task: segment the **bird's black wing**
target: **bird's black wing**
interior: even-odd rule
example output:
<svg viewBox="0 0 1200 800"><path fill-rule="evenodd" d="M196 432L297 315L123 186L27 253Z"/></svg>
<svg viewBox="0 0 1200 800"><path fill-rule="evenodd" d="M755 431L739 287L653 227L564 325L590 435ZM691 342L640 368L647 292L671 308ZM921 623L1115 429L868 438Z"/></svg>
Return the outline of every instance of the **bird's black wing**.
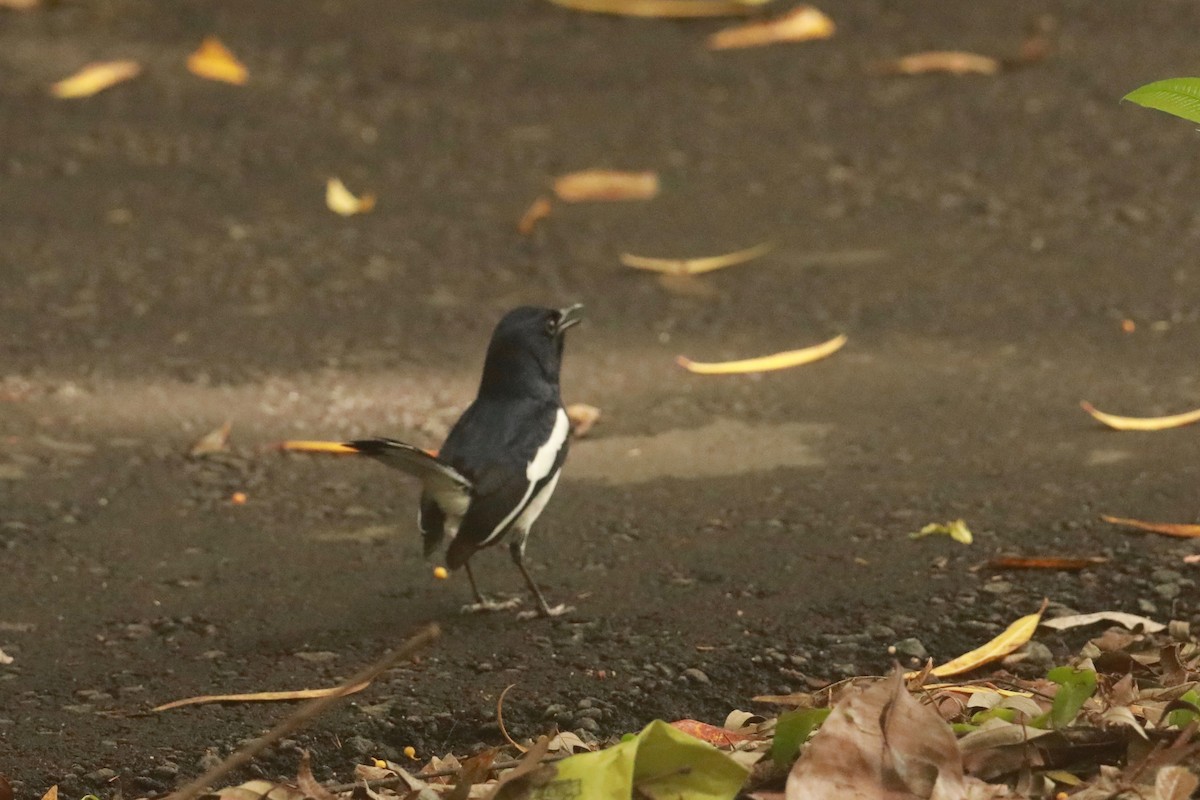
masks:
<svg viewBox="0 0 1200 800"><path fill-rule="evenodd" d="M565 457L567 424L558 402L537 400L506 403L475 403L462 417L443 446L442 458L471 478L473 486L472 499L447 554L447 566L455 568L465 563L476 550L501 539L538 490L554 476ZM557 442L543 457L540 474L530 475L531 465L549 442Z"/></svg>
<svg viewBox="0 0 1200 800"><path fill-rule="evenodd" d="M413 445L386 438L351 441L346 445L385 464L418 478L422 483L424 490L423 499L427 498L436 504L444 514L460 515L465 513L472 492L472 482L458 470L443 460Z"/></svg>

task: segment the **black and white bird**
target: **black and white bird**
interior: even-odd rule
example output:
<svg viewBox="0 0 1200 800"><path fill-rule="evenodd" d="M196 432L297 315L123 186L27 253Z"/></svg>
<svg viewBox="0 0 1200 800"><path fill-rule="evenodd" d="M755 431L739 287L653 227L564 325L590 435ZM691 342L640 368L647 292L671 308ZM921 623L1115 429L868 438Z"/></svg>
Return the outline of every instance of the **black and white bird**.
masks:
<svg viewBox="0 0 1200 800"><path fill-rule="evenodd" d="M351 448L420 479L423 486L418 517L426 558L433 554L446 539L450 539L445 561L450 569L465 568L476 602L466 610L510 609L516 602L497 603L484 599L477 586L468 561L477 550L496 544L510 534L509 551L543 616L556 616L571 610L564 605L550 607L525 566L524 555L528 533L555 490L568 450L569 421L560 396L559 377L566 331L581 320L581 304L559 310L522 306L507 313L495 327L488 347L477 397L453 426L436 457L414 445L382 437L347 443Z"/></svg>

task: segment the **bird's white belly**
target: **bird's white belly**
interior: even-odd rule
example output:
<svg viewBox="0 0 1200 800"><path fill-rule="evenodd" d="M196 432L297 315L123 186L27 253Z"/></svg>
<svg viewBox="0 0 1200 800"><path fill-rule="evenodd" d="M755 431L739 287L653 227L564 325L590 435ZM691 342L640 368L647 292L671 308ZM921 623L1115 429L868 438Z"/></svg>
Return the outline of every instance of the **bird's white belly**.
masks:
<svg viewBox="0 0 1200 800"><path fill-rule="evenodd" d="M516 520L513 527L518 530L529 530L544 509L555 489L561 473L561 468L531 500Z"/></svg>

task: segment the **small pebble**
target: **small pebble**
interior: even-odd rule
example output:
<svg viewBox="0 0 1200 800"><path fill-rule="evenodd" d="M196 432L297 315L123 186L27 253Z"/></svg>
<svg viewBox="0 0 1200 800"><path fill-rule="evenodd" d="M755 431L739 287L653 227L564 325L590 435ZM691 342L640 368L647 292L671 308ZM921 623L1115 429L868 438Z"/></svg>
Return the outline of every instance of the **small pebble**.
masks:
<svg viewBox="0 0 1200 800"><path fill-rule="evenodd" d="M682 676L693 683L704 684L710 684L711 682L710 678L702 671L696 668L691 668L683 670Z"/></svg>

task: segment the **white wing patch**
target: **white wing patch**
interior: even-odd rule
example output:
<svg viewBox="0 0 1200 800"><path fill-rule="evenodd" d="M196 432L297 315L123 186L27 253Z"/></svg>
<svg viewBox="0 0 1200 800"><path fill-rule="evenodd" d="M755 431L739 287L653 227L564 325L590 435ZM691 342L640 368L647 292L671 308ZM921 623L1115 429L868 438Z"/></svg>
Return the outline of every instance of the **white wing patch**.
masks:
<svg viewBox="0 0 1200 800"><path fill-rule="evenodd" d="M527 531L540 515L554 491L561 474L561 469L531 500L514 523L514 528Z"/></svg>
<svg viewBox="0 0 1200 800"><path fill-rule="evenodd" d="M531 496L538 483L547 478L553 469L559 452L566 441L569 431L569 420L564 410L560 407L557 411L554 426L548 439L536 452L526 468L528 487L520 502L500 522L480 545L485 546L506 531L515 518L519 516L524 520L527 509L534 511L528 521L530 525L544 507L550 496L557 481L557 473L538 496L531 501ZM536 511L532 508L537 505Z"/></svg>

